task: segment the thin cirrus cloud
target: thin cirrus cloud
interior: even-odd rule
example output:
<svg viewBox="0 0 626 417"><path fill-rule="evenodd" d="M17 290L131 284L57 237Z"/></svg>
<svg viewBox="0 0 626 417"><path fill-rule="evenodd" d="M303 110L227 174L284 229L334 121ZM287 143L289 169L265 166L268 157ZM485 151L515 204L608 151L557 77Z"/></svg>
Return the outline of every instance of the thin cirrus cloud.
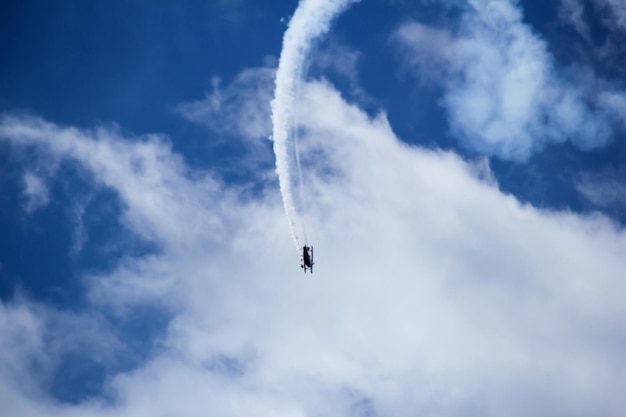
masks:
<svg viewBox="0 0 626 417"><path fill-rule="evenodd" d="M581 149L591 149L604 146L610 141L623 115L624 92L605 83L601 91L595 91L602 83L572 69L566 71L557 67L545 43L522 19L522 12L519 6L510 1L498 2L472 1L464 12L459 24L454 29L431 27L418 22L408 22L397 29L392 38L404 51L403 57L422 81L436 81L444 90L441 102L448 115L451 130L463 145L482 154L492 155L511 160L525 160L548 144L569 141Z"/></svg>
<svg viewBox="0 0 626 417"><path fill-rule="evenodd" d="M626 38L626 4L618 0L594 0L590 1L572 0L560 0L559 7L559 17L562 23L574 29L581 39L574 39L575 50L590 67L599 67L617 83L621 83L625 74L624 67L626 60L626 50L623 43ZM624 112L620 114L623 120Z"/></svg>
<svg viewBox="0 0 626 417"><path fill-rule="evenodd" d="M26 197L25 207L27 212L32 212L46 205L49 200L49 192L45 183L41 177L32 172L26 172L23 177L24 196Z"/></svg>
<svg viewBox="0 0 626 417"><path fill-rule="evenodd" d="M585 10L590 7L600 18L606 27L615 32L623 32L626 28L626 5L622 2L618 0L593 0L589 2L585 2L581 0L560 0L560 17L570 24L584 37L588 40L591 38L589 24L585 18Z"/></svg>
<svg viewBox="0 0 626 417"><path fill-rule="evenodd" d="M170 318L151 354L132 370L110 371L100 396L70 404L54 401L46 390L23 388L43 386L36 373L23 375L30 383L16 386L5 366L0 369L1 414L6 415L53 416L230 415L456 415L467 413L515 416L598 414L617 417L624 408L623 335L626 310L623 303L626 235L606 218L538 210L504 194L453 153L412 148L396 138L383 114L372 118L325 82L303 83L301 96L302 154L309 200L310 237L317 251L316 274L304 277L294 257L281 204L274 185L259 194L242 198L236 190L206 174L194 173L162 137L126 138L114 129L79 130L30 117L4 117L0 122L0 137L16 148L35 147L75 161L91 173L93 186L108 186L123 202L122 221L130 231L158 244L159 252L125 258L110 272L85 276L93 312L105 311L124 321L128 311L143 304L166 310ZM36 355L50 354L38 342L44 313L31 308L19 330L3 333L2 345L13 346L25 331ZM0 323L16 322L19 307L3 307ZM25 366L31 358L11 357L14 366ZM110 355L122 349L111 342ZM47 337L63 338L62 330Z"/></svg>
<svg viewBox="0 0 626 417"><path fill-rule="evenodd" d="M625 30L626 28L626 5L622 2L618 0L596 0L592 2L600 11L601 14L605 16L605 20L612 28L616 29Z"/></svg>
<svg viewBox="0 0 626 417"><path fill-rule="evenodd" d="M176 111L187 120L205 126L215 133L224 135L228 134L249 141L268 137L271 132L270 103L274 86L275 70L268 67L260 67L243 70L229 83L223 88L219 78L212 78L212 91L206 94L201 100L184 103L177 106Z"/></svg>

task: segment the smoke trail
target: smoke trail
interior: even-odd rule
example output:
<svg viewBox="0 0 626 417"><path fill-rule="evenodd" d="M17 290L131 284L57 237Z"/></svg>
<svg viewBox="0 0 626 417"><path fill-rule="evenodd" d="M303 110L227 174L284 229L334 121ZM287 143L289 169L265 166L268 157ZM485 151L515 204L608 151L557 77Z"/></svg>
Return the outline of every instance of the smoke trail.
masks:
<svg viewBox="0 0 626 417"><path fill-rule="evenodd" d="M360 0L301 0L292 18L284 35L283 44L276 76L276 85L274 99L271 104L272 110L274 150L276 161L276 168L285 211L289 222L291 232L298 251L300 247L296 224L296 212L294 207L288 158L287 143L294 120L294 107L297 91L297 83L301 79L304 61L311 48L313 41L328 32L332 19L343 11L351 4Z"/></svg>
<svg viewBox="0 0 626 417"><path fill-rule="evenodd" d="M299 127L298 112L296 112L296 117L293 132L293 146L295 158L295 165L297 170L298 190L298 194L301 206L301 211L302 211L300 219L302 224L302 229L305 246L307 243L307 239L306 216L308 208L307 203L305 199L302 170L298 142L299 144L299 132L298 125ZM298 82L296 97L299 97L300 87L300 82Z"/></svg>

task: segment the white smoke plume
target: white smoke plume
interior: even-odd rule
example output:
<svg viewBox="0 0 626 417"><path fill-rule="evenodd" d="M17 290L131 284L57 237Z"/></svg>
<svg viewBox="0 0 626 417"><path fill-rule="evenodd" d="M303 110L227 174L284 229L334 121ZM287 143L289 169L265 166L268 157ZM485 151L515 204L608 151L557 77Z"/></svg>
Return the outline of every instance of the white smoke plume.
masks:
<svg viewBox="0 0 626 417"><path fill-rule="evenodd" d="M299 4L289 23L283 39L283 44L276 76L275 96L271 104L272 110L274 150L276 159L276 171L278 175L281 193L286 214L288 218L292 236L299 252L300 243L297 231L296 220L296 212L293 200L291 175L289 166L288 143L290 132L294 132L294 110L297 97L297 86L302 77L304 63L314 41L329 31L331 21L351 4L360 0L302 0Z"/></svg>

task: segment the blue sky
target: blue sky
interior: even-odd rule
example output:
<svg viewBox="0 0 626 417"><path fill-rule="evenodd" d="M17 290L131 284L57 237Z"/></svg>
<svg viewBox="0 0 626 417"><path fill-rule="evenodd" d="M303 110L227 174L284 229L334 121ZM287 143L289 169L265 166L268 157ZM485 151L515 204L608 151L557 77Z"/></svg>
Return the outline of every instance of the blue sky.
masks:
<svg viewBox="0 0 626 417"><path fill-rule="evenodd" d="M626 387L624 349L626 244L625 115L626 8L617 0L447 0L275 1L239 0L42 2L28 0L0 5L0 334L0 414L15 416L107 416L304 415L308 416L621 415ZM286 191L298 242L315 245L315 275L302 275L283 204ZM316 12L343 3L347 8L333 10L330 29L290 52L284 31L303 34L323 24ZM286 95L275 89L277 69L285 74ZM277 174L275 153L284 144L287 154ZM302 58L302 72L285 70ZM296 143L301 167L299 178L294 151ZM286 139L276 135L285 120Z"/></svg>

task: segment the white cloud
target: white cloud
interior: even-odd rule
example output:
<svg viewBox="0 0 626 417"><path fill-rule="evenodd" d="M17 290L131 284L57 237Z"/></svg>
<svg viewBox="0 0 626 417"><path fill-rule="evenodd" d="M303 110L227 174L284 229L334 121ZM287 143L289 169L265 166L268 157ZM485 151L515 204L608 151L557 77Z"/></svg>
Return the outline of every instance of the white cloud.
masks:
<svg viewBox="0 0 626 417"><path fill-rule="evenodd" d="M598 10L604 21L612 30L622 30L626 29L626 4L619 0L593 0L592 3L594 7Z"/></svg>
<svg viewBox="0 0 626 417"><path fill-rule="evenodd" d="M221 82L219 78L212 79L213 91L206 94L203 100L180 104L177 109L182 116L191 121L205 126L217 133L233 135L241 139L249 140L266 139L271 133L270 104L273 94L275 70L271 68L260 67L242 71L233 81L224 88L220 87Z"/></svg>
<svg viewBox="0 0 626 417"><path fill-rule="evenodd" d="M436 80L444 86L445 92L442 102L448 113L452 130L462 143L478 152L508 159L523 160L549 143L571 142L584 150L605 145L612 136L611 122L613 113L602 106L603 102L595 100L594 80L581 79L571 82L572 74L565 76L556 67L544 41L523 22L521 10L515 1L471 1L454 34L443 29L431 28L417 22L409 22L400 27L393 37L408 51L409 61L422 79L433 81L433 71L438 70L440 75Z"/></svg>
<svg viewBox="0 0 626 417"><path fill-rule="evenodd" d="M586 65L593 67L600 65L605 73L613 74L613 79L619 83L623 78L626 59L626 48L624 48L624 40L626 36L626 3L619 0L561 0L559 8L559 18L567 25L571 26L581 37L584 42L578 45L576 49L580 52ZM574 46L578 43L574 38Z"/></svg>
<svg viewBox="0 0 626 417"><path fill-rule="evenodd" d="M454 51L454 45L455 41L451 33L445 30L431 27L415 22L410 22L399 27L392 35L392 40L411 47L402 50L404 59L412 65L416 70L419 80L425 83L442 83L450 73L449 62L452 58Z"/></svg>
<svg viewBox="0 0 626 417"><path fill-rule="evenodd" d="M598 207L605 208L614 208L623 209L626 205L626 186L621 180L624 174L619 170L608 170L602 174L590 175L586 175L581 177L576 186L577 190L590 202Z"/></svg>
<svg viewBox="0 0 626 417"><path fill-rule="evenodd" d="M579 0L561 0L559 8L559 18L571 24L574 28L585 40L590 40L589 27L584 17L585 7L583 3Z"/></svg>
<svg viewBox="0 0 626 417"><path fill-rule="evenodd" d="M128 228L142 237L163 244L186 245L193 244L194 236L201 236L205 227L210 224L221 221L210 215L202 215L197 212L186 212L191 208L202 205L217 185L210 177L194 178L194 182L181 157L172 154L170 144L162 137L151 135L143 136L132 142L125 138L114 128L101 127L91 131L82 131L74 128L57 126L37 118L13 116L6 116L1 119L0 135L17 145L41 148L49 155L68 158L81 163L93 176L97 184L108 187L118 192L126 207L123 220ZM184 189L190 191L184 198L171 194ZM180 223L179 218L185 218L188 222Z"/></svg>
<svg viewBox="0 0 626 417"><path fill-rule="evenodd" d="M188 169L163 138L124 138L109 129L86 131L64 128L36 119L4 118L0 123L0 137L16 146L37 146L79 162L92 173L95 182L117 191L124 204L124 221L132 231L160 243L163 252L123 261L113 273L92 278L92 293L101 308L119 311L146 302L167 306L172 318L157 353L135 370L111 376L107 388L113 401L92 400L73 405L56 403L47 398L14 390L1 392L0 415L124 416L279 415L455 415L464 414L523 416L621 415L624 406L624 323L626 308L623 304L626 234L604 218L543 211L524 205L475 177L475 168L452 153L424 151L398 141L384 116L372 119L323 82L303 85L301 150L307 177L309 237L316 250L316 274L303 276L292 247L277 190L272 186L259 198L236 198L236 191ZM2 387L9 387L10 377L1 372ZM11 359L12 350L2 349L0 356ZM35 325L31 339L36 341L40 330Z"/></svg>
<svg viewBox="0 0 626 417"><path fill-rule="evenodd" d="M62 312L51 307L27 299L18 293L11 301L0 303L0 353L0 412L7 415L22 416L46 415L53 403L48 393L53 390L59 374L75 371L66 366L64 361L68 356L79 355L82 365L100 364L113 365L116 360L115 355L124 352L124 346L97 315Z"/></svg>
<svg viewBox="0 0 626 417"><path fill-rule="evenodd" d="M0 304L0 328L3 336L0 340L2 346L0 360L0 366L3 381L13 379L16 385L21 386L27 390L33 390L30 373L40 372L45 373L46 369L45 348L41 318L30 308L20 303Z"/></svg>
<svg viewBox="0 0 626 417"><path fill-rule="evenodd" d="M32 172L25 172L23 178L24 190L24 194L26 198L26 205L25 207L27 212L32 212L48 204L49 200L49 193L48 188L43 179L39 176Z"/></svg>
<svg viewBox="0 0 626 417"><path fill-rule="evenodd" d="M361 53L347 46L332 40L327 46L315 54L314 64L324 70L332 70L344 77L349 81L352 86L358 87L358 73L357 66Z"/></svg>
<svg viewBox="0 0 626 417"><path fill-rule="evenodd" d="M324 74L333 73L348 83L348 94L360 103L365 104L373 103L373 100L365 90L360 86L359 77L359 63L362 53L346 45L334 40L330 40L328 44L318 50L313 54L312 65L314 69L318 69ZM306 77L309 71L305 69L304 76Z"/></svg>
<svg viewBox="0 0 626 417"><path fill-rule="evenodd" d="M608 89L598 94L598 102L602 108L611 113L616 120L623 126L625 124L626 116L626 92Z"/></svg>
<svg viewBox="0 0 626 417"><path fill-rule="evenodd" d="M497 187L498 183L497 179L491 168L490 162L488 158L483 157L474 162L474 164L470 165L470 169L475 173L476 178L484 182L489 185Z"/></svg>

